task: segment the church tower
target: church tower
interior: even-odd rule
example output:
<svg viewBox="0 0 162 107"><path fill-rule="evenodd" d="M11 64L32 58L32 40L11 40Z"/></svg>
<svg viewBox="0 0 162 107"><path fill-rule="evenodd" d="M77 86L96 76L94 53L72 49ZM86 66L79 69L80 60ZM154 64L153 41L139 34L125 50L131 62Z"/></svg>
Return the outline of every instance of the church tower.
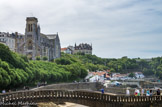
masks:
<svg viewBox="0 0 162 107"><path fill-rule="evenodd" d="M25 36L24 40L26 43L24 47L25 53L26 51L25 55L27 55L27 57L31 59L35 59L36 53L36 43L38 40L38 35L37 22L38 22L37 18L33 17L27 17L26 19L26 23Z"/></svg>

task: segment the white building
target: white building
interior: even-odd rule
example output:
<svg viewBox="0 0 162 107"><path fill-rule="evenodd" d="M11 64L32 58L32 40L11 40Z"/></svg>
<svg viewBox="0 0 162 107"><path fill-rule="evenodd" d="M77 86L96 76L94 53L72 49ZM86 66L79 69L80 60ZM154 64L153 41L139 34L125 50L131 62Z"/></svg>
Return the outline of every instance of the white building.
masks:
<svg viewBox="0 0 162 107"><path fill-rule="evenodd" d="M96 72L89 72L88 76L85 78L89 80L89 82L104 82L107 77L108 77L107 72L103 71L100 71Z"/></svg>
<svg viewBox="0 0 162 107"><path fill-rule="evenodd" d="M69 48L61 48L61 52L69 54L72 54L72 50Z"/></svg>
<svg viewBox="0 0 162 107"><path fill-rule="evenodd" d="M15 52L15 40L14 35L8 33L2 32L0 32L0 43L1 43L9 47L9 49Z"/></svg>
<svg viewBox="0 0 162 107"><path fill-rule="evenodd" d="M145 77L142 72L135 72L135 76L137 79L141 79Z"/></svg>

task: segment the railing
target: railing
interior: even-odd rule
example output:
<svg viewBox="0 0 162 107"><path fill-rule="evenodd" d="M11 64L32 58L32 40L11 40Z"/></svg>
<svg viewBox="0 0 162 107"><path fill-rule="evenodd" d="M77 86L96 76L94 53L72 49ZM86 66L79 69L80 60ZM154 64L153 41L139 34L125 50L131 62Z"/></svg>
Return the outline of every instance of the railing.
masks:
<svg viewBox="0 0 162 107"><path fill-rule="evenodd" d="M59 99L78 99L89 100L98 101L102 101L106 103L108 102L125 103L136 103L141 102L139 103L146 102L162 102L162 96L128 96L120 95L106 94L102 94L99 92L83 91L79 91L61 90L39 90L37 91L25 91L15 92L0 94L0 102L5 102L22 101L26 101L30 100L34 101L38 99Z"/></svg>

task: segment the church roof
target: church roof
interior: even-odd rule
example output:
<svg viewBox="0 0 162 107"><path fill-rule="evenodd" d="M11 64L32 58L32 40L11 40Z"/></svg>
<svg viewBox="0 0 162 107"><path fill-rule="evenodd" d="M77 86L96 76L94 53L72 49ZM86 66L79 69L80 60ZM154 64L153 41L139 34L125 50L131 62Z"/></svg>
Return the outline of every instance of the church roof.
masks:
<svg viewBox="0 0 162 107"><path fill-rule="evenodd" d="M33 20L37 21L39 20L35 17L28 17L27 16L26 21L35 21Z"/></svg>
<svg viewBox="0 0 162 107"><path fill-rule="evenodd" d="M41 33L40 34L41 36L47 38L47 36L45 34Z"/></svg>
<svg viewBox="0 0 162 107"><path fill-rule="evenodd" d="M48 35L44 34L41 33L41 36L49 39L54 39L59 35L57 34L46 34Z"/></svg>
<svg viewBox="0 0 162 107"><path fill-rule="evenodd" d="M45 35L49 38L47 39L54 39L59 35L55 34L49 34L51 35Z"/></svg>

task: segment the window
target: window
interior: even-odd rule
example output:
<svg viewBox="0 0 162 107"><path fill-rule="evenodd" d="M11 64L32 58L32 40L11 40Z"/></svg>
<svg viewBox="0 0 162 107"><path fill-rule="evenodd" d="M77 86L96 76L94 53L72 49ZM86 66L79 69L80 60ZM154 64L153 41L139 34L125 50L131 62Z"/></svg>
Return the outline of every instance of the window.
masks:
<svg viewBox="0 0 162 107"><path fill-rule="evenodd" d="M32 23L31 25L31 33L32 31Z"/></svg>
<svg viewBox="0 0 162 107"><path fill-rule="evenodd" d="M33 45L32 47L32 41L29 41L28 44L28 49L31 50L32 50Z"/></svg>
<svg viewBox="0 0 162 107"><path fill-rule="evenodd" d="M28 38L32 38L32 35L27 35Z"/></svg>
<svg viewBox="0 0 162 107"><path fill-rule="evenodd" d="M30 24L28 24L28 32L30 32Z"/></svg>

